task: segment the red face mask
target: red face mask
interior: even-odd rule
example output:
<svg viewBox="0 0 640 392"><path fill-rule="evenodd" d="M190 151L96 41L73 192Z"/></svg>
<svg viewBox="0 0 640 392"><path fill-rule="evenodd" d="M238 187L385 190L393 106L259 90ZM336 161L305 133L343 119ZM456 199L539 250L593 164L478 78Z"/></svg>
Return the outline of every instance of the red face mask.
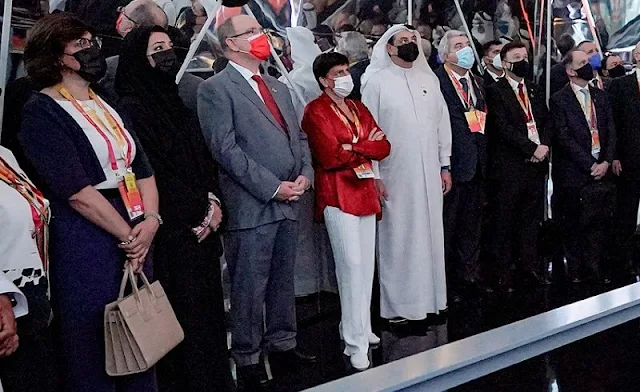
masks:
<svg viewBox="0 0 640 392"><path fill-rule="evenodd" d="M264 61L268 59L270 55L270 44L268 38L265 34L259 34L248 39L250 46L249 54L253 56L262 61Z"/></svg>

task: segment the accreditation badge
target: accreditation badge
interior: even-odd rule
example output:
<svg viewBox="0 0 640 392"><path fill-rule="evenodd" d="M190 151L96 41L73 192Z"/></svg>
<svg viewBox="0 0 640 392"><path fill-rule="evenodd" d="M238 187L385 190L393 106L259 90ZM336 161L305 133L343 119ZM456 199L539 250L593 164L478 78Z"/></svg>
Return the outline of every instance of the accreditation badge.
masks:
<svg viewBox="0 0 640 392"><path fill-rule="evenodd" d="M531 121L527 123L528 139L538 145L540 145L541 144L539 135L535 121Z"/></svg>
<svg viewBox="0 0 640 392"><path fill-rule="evenodd" d="M371 179L375 178L375 176L373 170L372 163L370 162L366 162L353 169L355 173L359 179Z"/></svg>
<svg viewBox="0 0 640 392"><path fill-rule="evenodd" d="M126 173L118 179L118 187L130 220L132 221L144 215L144 208L141 195L137 187L135 175L129 168Z"/></svg>
<svg viewBox="0 0 640 392"><path fill-rule="evenodd" d="M472 110L464 113L470 130L473 133L478 133L485 134L486 117L486 113L482 111L478 110Z"/></svg>

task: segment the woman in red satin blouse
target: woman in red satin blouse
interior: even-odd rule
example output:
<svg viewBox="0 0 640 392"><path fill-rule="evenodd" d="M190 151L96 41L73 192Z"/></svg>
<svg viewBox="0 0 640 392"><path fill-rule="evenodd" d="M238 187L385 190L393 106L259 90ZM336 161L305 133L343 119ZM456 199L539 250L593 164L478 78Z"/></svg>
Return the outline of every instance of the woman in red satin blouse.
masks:
<svg viewBox="0 0 640 392"><path fill-rule="evenodd" d="M391 146L366 107L358 101L345 99L353 89L348 60L345 56L335 53L327 53L319 56L313 64L314 75L323 92L321 96L307 105L302 123L303 130L307 133L315 170L315 184L316 192L315 213L316 219L325 221L334 255L342 312L340 331L345 342L345 355L349 355L352 366L358 370L369 368L368 349L370 344L378 344L381 340L371 331L370 306L374 271L376 216L381 213L381 206L374 181L373 161L385 159L389 154Z"/></svg>

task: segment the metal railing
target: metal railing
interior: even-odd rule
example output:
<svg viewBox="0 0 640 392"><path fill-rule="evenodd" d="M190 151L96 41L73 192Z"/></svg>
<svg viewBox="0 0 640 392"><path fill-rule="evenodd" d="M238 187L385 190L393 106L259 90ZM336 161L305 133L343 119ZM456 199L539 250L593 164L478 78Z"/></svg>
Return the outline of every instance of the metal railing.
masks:
<svg viewBox="0 0 640 392"><path fill-rule="evenodd" d="M310 389L309 392L322 392L427 391L431 392L444 391L579 340L640 317L640 282L577 302L519 321L408 357Z"/></svg>

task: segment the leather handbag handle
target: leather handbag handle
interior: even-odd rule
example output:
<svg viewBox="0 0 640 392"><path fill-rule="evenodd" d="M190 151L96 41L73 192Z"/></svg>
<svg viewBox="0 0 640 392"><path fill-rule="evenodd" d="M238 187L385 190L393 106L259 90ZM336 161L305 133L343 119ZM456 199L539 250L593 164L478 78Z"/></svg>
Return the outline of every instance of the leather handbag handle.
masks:
<svg viewBox="0 0 640 392"><path fill-rule="evenodd" d="M123 270L123 277L121 282L118 300L122 300L124 297L125 290L130 277L129 272L129 263L127 262Z"/></svg>

